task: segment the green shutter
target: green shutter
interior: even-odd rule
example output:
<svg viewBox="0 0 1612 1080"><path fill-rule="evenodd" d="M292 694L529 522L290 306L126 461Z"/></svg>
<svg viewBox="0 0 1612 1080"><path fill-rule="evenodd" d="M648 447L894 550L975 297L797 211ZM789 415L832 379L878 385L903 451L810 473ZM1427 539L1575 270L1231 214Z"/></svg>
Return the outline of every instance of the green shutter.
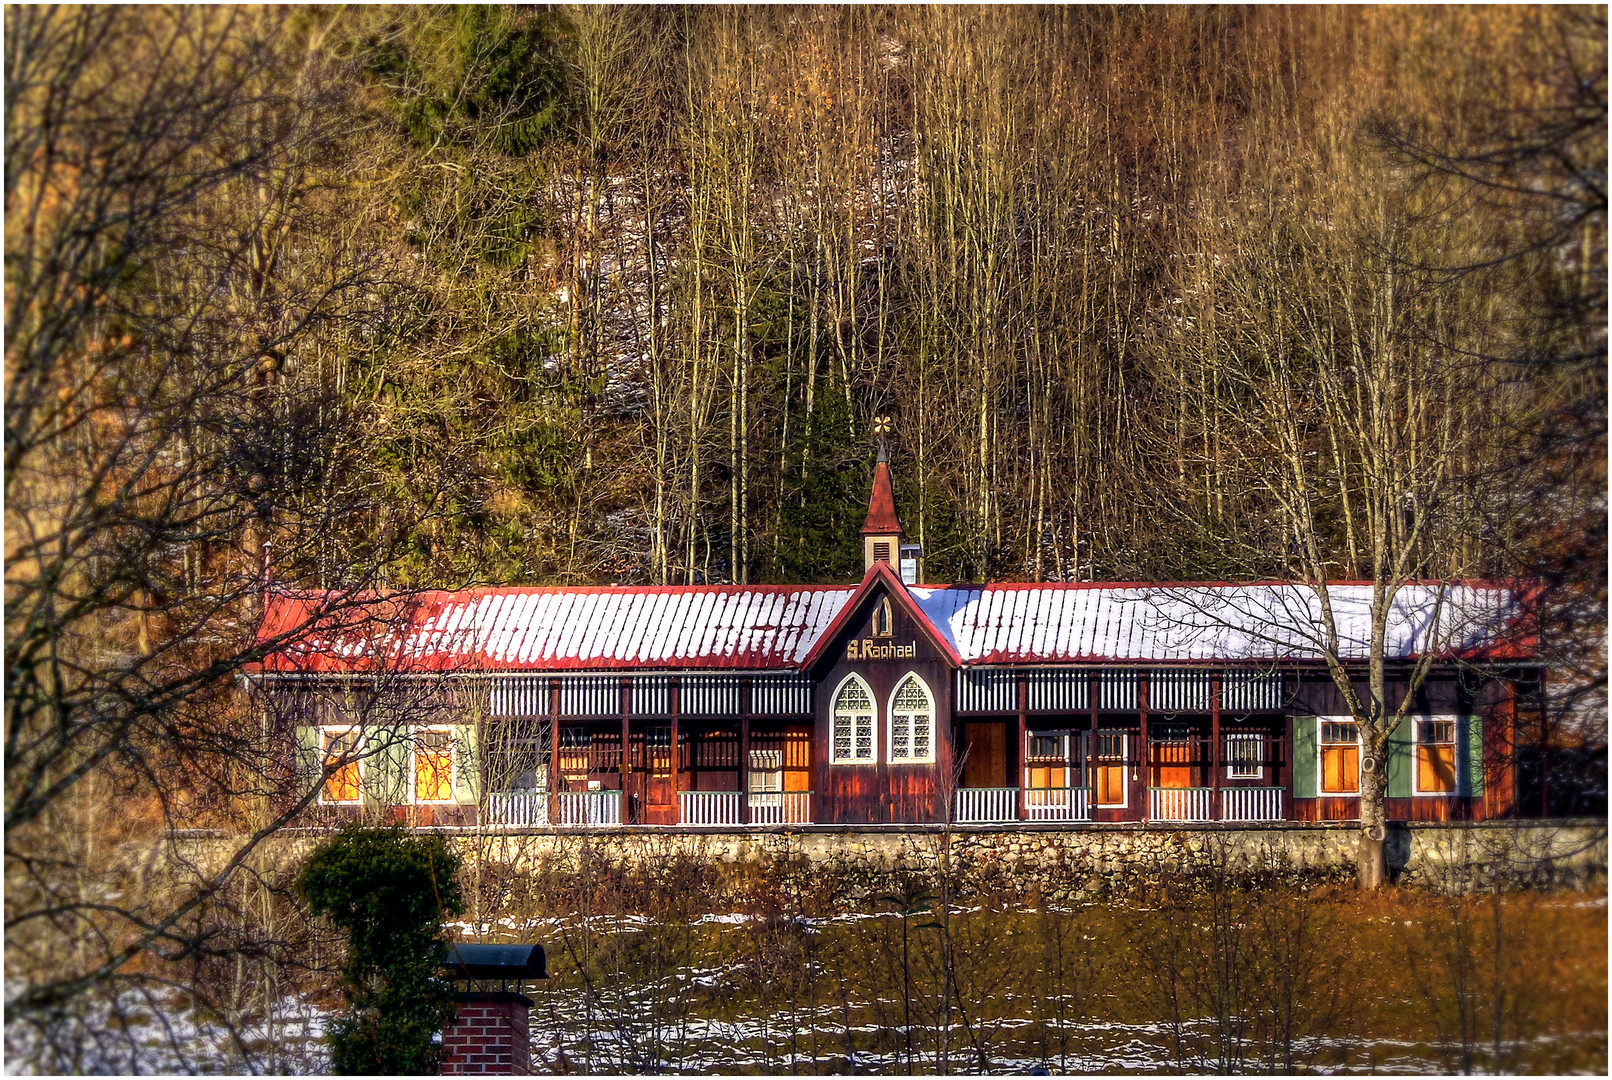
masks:
<svg viewBox="0 0 1612 1080"><path fill-rule="evenodd" d="M322 770L320 756L321 731L317 726L307 725L296 727L297 755L297 771L299 779L299 795L304 794L320 782Z"/></svg>
<svg viewBox="0 0 1612 1080"><path fill-rule="evenodd" d="M392 805L401 805L413 802L413 786L412 729L406 726L398 726L395 737L388 748L387 756L389 760L387 774L390 783L387 792L387 802Z"/></svg>
<svg viewBox="0 0 1612 1080"><path fill-rule="evenodd" d="M1317 749L1318 719L1312 716L1294 716L1293 722L1294 749L1292 763L1292 789L1294 798L1313 798L1317 796L1319 768Z"/></svg>
<svg viewBox="0 0 1612 1080"><path fill-rule="evenodd" d="M1465 738L1460 740L1466 756L1465 768L1460 772L1463 779L1463 793L1479 800L1485 795L1483 732L1482 717L1469 715L1461 718L1461 722L1465 727Z"/></svg>
<svg viewBox="0 0 1612 1080"><path fill-rule="evenodd" d="M410 744L408 727L403 726L379 725L366 729L362 768L363 792L365 801L389 806L409 803Z"/></svg>
<svg viewBox="0 0 1612 1080"><path fill-rule="evenodd" d="M1412 744L1415 716L1405 716L1389 736L1387 750L1387 765L1388 771L1387 798L1409 798L1412 794L1413 755Z"/></svg>
<svg viewBox="0 0 1612 1080"><path fill-rule="evenodd" d="M479 731L474 724L455 726L454 799L459 805L477 805L480 787L481 765L479 754Z"/></svg>

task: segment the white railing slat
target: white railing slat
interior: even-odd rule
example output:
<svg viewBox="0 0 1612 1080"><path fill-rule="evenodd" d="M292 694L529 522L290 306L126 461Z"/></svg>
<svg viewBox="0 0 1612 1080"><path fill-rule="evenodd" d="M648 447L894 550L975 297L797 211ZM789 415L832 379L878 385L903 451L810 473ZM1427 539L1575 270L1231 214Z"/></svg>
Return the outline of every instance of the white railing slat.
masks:
<svg viewBox="0 0 1612 1080"><path fill-rule="evenodd" d="M1028 788L1026 792L1026 819L1032 821L1090 821L1090 793L1088 788Z"/></svg>
<svg viewBox="0 0 1612 1080"><path fill-rule="evenodd" d="M560 792L557 797L559 808L559 826L571 826L621 825L621 792L609 790L579 792Z"/></svg>
<svg viewBox="0 0 1612 1080"><path fill-rule="evenodd" d="M1211 820L1210 811L1211 788L1150 788L1150 819L1157 821L1186 822Z"/></svg>
<svg viewBox="0 0 1612 1080"><path fill-rule="evenodd" d="M794 825L811 823L810 807L812 791L800 792L787 792L757 793L751 795L750 822L756 825Z"/></svg>
<svg viewBox="0 0 1612 1080"><path fill-rule="evenodd" d="M960 823L990 823L1015 821L1017 817L1017 788L964 788L957 791L956 821Z"/></svg>
<svg viewBox="0 0 1612 1080"><path fill-rule="evenodd" d="M548 793L540 791L524 792L494 792L488 794L486 811L488 824L513 826L548 826Z"/></svg>
<svg viewBox="0 0 1612 1080"><path fill-rule="evenodd" d="M1229 787L1221 789L1222 819L1228 821L1267 821L1283 819L1283 789L1279 787Z"/></svg>
<svg viewBox="0 0 1612 1080"><path fill-rule="evenodd" d="M741 793L735 792L679 791L679 821L685 825L703 826L708 825L736 825L740 823L740 809Z"/></svg>

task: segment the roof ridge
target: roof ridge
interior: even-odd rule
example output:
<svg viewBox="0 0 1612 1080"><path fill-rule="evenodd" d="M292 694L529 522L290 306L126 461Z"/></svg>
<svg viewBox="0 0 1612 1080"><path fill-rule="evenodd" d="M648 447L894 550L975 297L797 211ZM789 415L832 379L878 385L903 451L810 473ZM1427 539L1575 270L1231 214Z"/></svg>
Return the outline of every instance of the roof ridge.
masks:
<svg viewBox="0 0 1612 1080"><path fill-rule="evenodd" d="M353 596L339 590L271 591L257 640L271 650L262 669L334 673L397 665L400 670L517 669L530 671L690 669L791 670L814 664L866 595L880 580L952 665L1007 663L1250 661L1317 658L1320 640L1313 594L1301 582L1203 583L1014 583L906 587L889 563L877 562L859 585L581 586L502 586ZM1391 619L1391 653L1399 659L1424 651L1525 659L1537 646L1521 635L1530 601L1526 583L1428 582L1403 594ZM1369 599L1363 581L1334 597L1344 659L1358 659L1366 648ZM1428 625L1437 595L1446 597L1437 627Z"/></svg>

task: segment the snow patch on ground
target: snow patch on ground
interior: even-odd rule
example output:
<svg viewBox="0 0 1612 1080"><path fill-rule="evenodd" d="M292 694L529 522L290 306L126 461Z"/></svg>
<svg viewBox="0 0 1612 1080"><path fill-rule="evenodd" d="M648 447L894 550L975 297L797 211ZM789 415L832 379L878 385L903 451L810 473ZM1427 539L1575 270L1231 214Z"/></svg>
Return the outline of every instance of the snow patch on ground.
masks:
<svg viewBox="0 0 1612 1080"><path fill-rule="evenodd" d="M78 1000L75 1013L35 1018L15 1018L8 1009L5 1028L5 1072L15 1075L82 1074L180 1074L184 1075L317 1074L328 1071L329 1063L323 1040L330 1014L314 1006L291 998L280 999L268 1018L233 1023L187 1003L179 992L168 988L129 988L114 996Z"/></svg>

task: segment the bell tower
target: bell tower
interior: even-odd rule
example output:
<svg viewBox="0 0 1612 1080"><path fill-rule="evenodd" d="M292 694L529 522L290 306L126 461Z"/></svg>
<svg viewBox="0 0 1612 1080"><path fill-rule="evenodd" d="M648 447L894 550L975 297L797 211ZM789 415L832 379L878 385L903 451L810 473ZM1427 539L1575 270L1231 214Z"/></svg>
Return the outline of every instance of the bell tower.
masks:
<svg viewBox="0 0 1612 1080"><path fill-rule="evenodd" d="M861 530L864 548L864 574L878 562L885 562L898 571L905 584L916 584L920 572L921 548L917 545L902 543L904 535L896 510L887 454L883 436L890 431L890 419L886 415L875 419L874 430L880 438L866 521Z"/></svg>

